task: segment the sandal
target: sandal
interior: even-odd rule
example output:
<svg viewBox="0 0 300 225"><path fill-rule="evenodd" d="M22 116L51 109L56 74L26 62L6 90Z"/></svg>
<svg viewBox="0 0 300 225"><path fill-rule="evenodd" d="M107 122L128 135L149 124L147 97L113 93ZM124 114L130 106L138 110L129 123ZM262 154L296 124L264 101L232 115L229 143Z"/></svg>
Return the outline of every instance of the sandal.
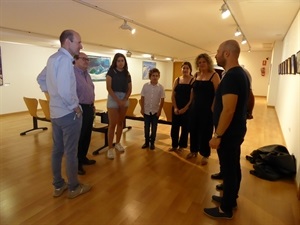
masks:
<svg viewBox="0 0 300 225"><path fill-rule="evenodd" d="M172 152L175 151L173 152L177 151L177 148L174 148L172 147L167 150L170 152Z"/></svg>
<svg viewBox="0 0 300 225"><path fill-rule="evenodd" d="M191 152L185 157L188 159L197 157L197 153Z"/></svg>

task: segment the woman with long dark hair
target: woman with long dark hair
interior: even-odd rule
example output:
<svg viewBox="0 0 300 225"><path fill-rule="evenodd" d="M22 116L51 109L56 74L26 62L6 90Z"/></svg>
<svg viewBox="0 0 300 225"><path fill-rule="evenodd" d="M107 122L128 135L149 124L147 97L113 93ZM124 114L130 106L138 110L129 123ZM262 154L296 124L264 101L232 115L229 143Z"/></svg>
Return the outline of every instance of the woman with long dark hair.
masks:
<svg viewBox="0 0 300 225"><path fill-rule="evenodd" d="M124 55L120 53L116 53L114 57L111 65L107 73L106 78L106 86L108 93L107 104L108 116L109 120L108 133L108 146L107 157L110 159L114 159L114 148L120 152L124 152L124 147L120 143L121 136L123 128L123 124L128 106L128 99L131 94L132 89L131 76L128 70L128 67L126 59ZM116 131L116 142L114 147L113 145L114 135Z"/></svg>

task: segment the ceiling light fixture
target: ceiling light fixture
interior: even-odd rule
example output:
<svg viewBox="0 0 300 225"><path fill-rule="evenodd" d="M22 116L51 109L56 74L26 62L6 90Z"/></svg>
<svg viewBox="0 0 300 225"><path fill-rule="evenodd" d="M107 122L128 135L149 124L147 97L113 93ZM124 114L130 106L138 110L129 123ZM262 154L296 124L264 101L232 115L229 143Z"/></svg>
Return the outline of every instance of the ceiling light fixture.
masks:
<svg viewBox="0 0 300 225"><path fill-rule="evenodd" d="M121 29L126 30L130 30L133 35L136 31L137 30L133 28L129 25L128 25L126 20L124 20L124 22L120 27Z"/></svg>
<svg viewBox="0 0 300 225"><path fill-rule="evenodd" d="M244 36L241 42L242 45L243 43L243 45L247 43L247 41L245 37Z"/></svg>
<svg viewBox="0 0 300 225"><path fill-rule="evenodd" d="M127 57L131 57L132 53L133 52L127 51L126 55Z"/></svg>
<svg viewBox="0 0 300 225"><path fill-rule="evenodd" d="M245 35L240 26L231 10L229 5L228 4L228 0L223 0L224 3L223 4L220 10L222 11L222 18L224 18L223 16L223 12L225 13L226 9L227 10L229 11L229 15L227 17L230 15L231 15L231 16L235 22L237 27L236 29L235 36L237 37L241 35L242 35L242 39L241 44L243 45L247 44L249 48L250 51L251 49L251 48L250 44L247 39Z"/></svg>
<svg viewBox="0 0 300 225"><path fill-rule="evenodd" d="M85 6L96 10L101 12L119 19L122 19L130 22L130 23L148 30L160 35L164 36L171 39L187 45L198 49L204 52L209 52L209 50L201 48L200 47L182 40L170 35L157 30L151 27L145 25L138 22L125 17L107 10L97 5L89 3L85 1L81 0L72 0L72 1Z"/></svg>
<svg viewBox="0 0 300 225"><path fill-rule="evenodd" d="M240 36L242 34L239 28L239 27L236 29L235 36Z"/></svg>
<svg viewBox="0 0 300 225"><path fill-rule="evenodd" d="M226 4L227 3L224 3L221 8L220 10L221 12L222 19L224 19L228 18L231 14L231 13Z"/></svg>

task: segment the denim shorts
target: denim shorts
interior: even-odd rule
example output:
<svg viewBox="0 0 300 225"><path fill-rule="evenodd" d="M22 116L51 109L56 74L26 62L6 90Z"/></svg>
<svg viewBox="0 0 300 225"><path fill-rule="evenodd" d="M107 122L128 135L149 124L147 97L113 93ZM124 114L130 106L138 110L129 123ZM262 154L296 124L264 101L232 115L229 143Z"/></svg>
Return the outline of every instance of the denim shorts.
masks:
<svg viewBox="0 0 300 225"><path fill-rule="evenodd" d="M119 108L118 103L114 100L112 96L108 95L107 102L107 108ZM119 99L123 99L125 97L126 93L124 92L114 92L115 94L118 98ZM128 99L125 105L127 108L129 104L129 103Z"/></svg>

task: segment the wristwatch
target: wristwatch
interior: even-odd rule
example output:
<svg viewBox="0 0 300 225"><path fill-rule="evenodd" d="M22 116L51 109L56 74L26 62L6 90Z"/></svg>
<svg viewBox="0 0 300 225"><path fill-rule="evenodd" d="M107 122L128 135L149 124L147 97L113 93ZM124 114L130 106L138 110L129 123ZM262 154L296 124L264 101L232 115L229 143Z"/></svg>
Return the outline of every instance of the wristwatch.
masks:
<svg viewBox="0 0 300 225"><path fill-rule="evenodd" d="M219 134L215 133L213 134L213 138L221 138L223 136L221 135L217 135Z"/></svg>

